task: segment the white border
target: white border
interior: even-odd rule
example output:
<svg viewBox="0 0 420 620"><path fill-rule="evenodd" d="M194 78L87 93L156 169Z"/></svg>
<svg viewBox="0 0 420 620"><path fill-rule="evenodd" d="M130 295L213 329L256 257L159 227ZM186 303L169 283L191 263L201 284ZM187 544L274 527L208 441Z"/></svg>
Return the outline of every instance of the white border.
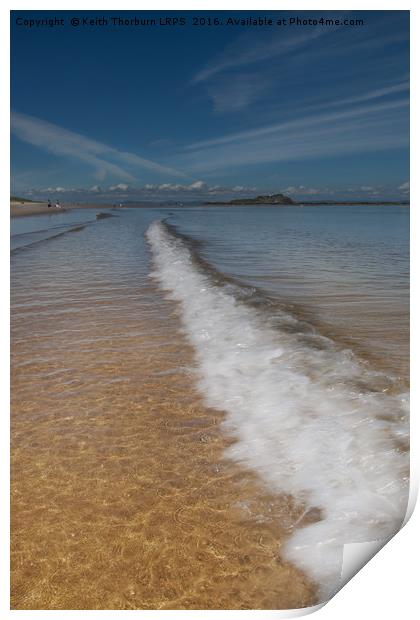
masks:
<svg viewBox="0 0 420 620"><path fill-rule="evenodd" d="M419 509L401 532L393 539L325 606L317 614L318 620L353 620L355 615L365 618L372 616L393 620L397 615L401 620L414 617L414 611L417 607L417 585L419 537ZM302 610L292 611L113 611L9 611L9 429L8 417L9 403L9 308L6 300L1 305L2 354L0 360L1 379L0 452L2 458L0 476L2 503L0 573L0 605L1 619L24 617L29 619L50 620L79 618L81 614L90 618L114 618L130 617L163 619L199 616L207 618L238 618L254 616L260 618L281 618L303 615ZM9 10L99 10L116 10L115 2L92 0L88 3L75 0L71 3L52 1L37 2L28 0L23 4L6 0L1 9L0 34L3 47L1 58L2 95L0 102L3 141L0 160L2 202L0 236L1 268L0 272L2 297L7 300L9 295L9 145L7 137L9 130L9 69L10 49ZM266 0L262 8L247 0L182 1L158 0L148 3L120 0L118 10L250 10L292 10L297 12L305 10L411 10L411 54L412 68L417 68L419 45L417 41L419 21L414 2L376 1L368 0L349 3L325 1L316 3L307 1L280 3ZM411 511L417 496L419 464L417 406L419 402L418 388L414 379L420 377L418 358L418 345L419 335L415 317L419 310L418 266L419 262L418 239L419 227L417 175L419 169L414 137L420 135L419 123L414 111L419 109L417 75L412 69L412 122L411 199L412 299L412 413L411 429L412 492Z"/></svg>

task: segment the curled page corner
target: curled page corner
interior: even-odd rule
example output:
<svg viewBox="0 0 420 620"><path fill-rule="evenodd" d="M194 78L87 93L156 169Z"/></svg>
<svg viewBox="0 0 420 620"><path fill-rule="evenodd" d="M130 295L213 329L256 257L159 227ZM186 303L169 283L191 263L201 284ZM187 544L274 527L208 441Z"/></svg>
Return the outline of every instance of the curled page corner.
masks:
<svg viewBox="0 0 420 620"><path fill-rule="evenodd" d="M418 493L418 482L411 480L407 508L405 516L400 528L391 536L384 539L366 542L350 543L343 544L343 556L340 588L344 587L389 541L405 527L412 515L416 504Z"/></svg>
<svg viewBox="0 0 420 620"><path fill-rule="evenodd" d="M310 615L318 611L325 606L328 602L328 600L312 606L294 609L268 610L259 610L259 615L258 617L262 620L268 619L273 620L273 618L279 619L283 619L298 618Z"/></svg>
<svg viewBox="0 0 420 620"><path fill-rule="evenodd" d="M343 557L341 577L341 588L345 586L383 547L387 544L392 537L387 537L389 538L367 542L349 543L343 545Z"/></svg>
<svg viewBox="0 0 420 620"><path fill-rule="evenodd" d="M410 479L410 485L408 503L406 512L402 527L404 527L410 519L414 511L418 496L419 482L417 478L414 474L414 472L411 472Z"/></svg>

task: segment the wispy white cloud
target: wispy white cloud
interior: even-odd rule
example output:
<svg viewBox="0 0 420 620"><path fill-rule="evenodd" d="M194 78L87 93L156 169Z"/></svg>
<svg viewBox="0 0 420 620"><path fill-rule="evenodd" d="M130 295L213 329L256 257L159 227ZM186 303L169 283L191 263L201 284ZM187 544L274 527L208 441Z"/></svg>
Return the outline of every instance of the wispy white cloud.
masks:
<svg viewBox="0 0 420 620"><path fill-rule="evenodd" d="M263 37L259 36L252 37L249 32L244 36L238 37L233 43L226 47L222 53L194 76L193 82L197 83L202 82L224 71L234 69L281 56L305 47L313 41L327 34L331 34L331 30L318 28L308 32L288 37L277 31L272 35Z"/></svg>
<svg viewBox="0 0 420 620"><path fill-rule="evenodd" d="M271 73L265 73L257 72L251 72L223 75L217 80L206 86L207 92L213 103L213 107L214 111L219 113L236 112L245 108L255 101L265 96L270 90L275 82Z"/></svg>
<svg viewBox="0 0 420 620"><path fill-rule="evenodd" d="M406 146L409 139L406 114L400 114L409 104L408 98L396 101L354 107L328 114L308 115L288 121L255 128L251 130L228 134L207 140L196 142L186 146L183 153L177 155L177 162L193 174L207 174L211 171L222 169L226 170L268 162L300 160L359 152L378 151Z"/></svg>
<svg viewBox="0 0 420 620"><path fill-rule="evenodd" d="M60 186L56 186L58 187L49 187L44 189L46 190L41 190L49 193L63 193L68 191L68 189Z"/></svg>
<svg viewBox="0 0 420 620"><path fill-rule="evenodd" d="M398 100L398 101L353 108L339 112L308 116L300 117L296 119L289 121L277 123L267 126L258 127L254 129L225 135L217 138L192 143L186 146L186 150L193 150L232 143L267 136L293 129L304 130L309 127L322 125L331 126L334 122L366 116L372 115L409 106L409 99Z"/></svg>
<svg viewBox="0 0 420 620"><path fill-rule="evenodd" d="M129 189L129 185L124 183L118 183L120 184L110 186L108 190L112 192L117 191L126 191Z"/></svg>
<svg viewBox="0 0 420 620"><path fill-rule="evenodd" d="M365 101L389 94L401 92L406 87L398 85L391 86L373 83L382 63L382 50L407 41L407 32L387 33L387 22L376 21L374 32L369 29L369 37L363 28L353 30L339 26L325 28L321 27L301 30L275 28L272 32L248 31L235 39L195 74L192 81L192 85L203 85L212 102L215 112L236 112L264 98L264 107L272 107L278 110L282 107L283 93L277 89L275 98L274 87L280 83L285 84L286 101L291 101L293 91L299 92L302 78L307 85L308 93L320 91L319 86L324 86L325 102L319 102L320 106L331 107ZM387 66L387 80L406 80L408 76L392 69L391 59ZM353 94L354 87L358 84L362 87L372 83L372 92L359 97ZM331 85L341 86L334 89L334 98L328 97L327 75ZM359 56L356 64L346 62L350 54ZM342 18L345 12L341 12L333 17ZM398 48L395 52L396 57L403 52ZM337 96L342 89L342 101ZM328 73L324 68L328 63Z"/></svg>
<svg viewBox="0 0 420 620"><path fill-rule="evenodd" d="M180 171L141 157L136 154L120 150L40 119L13 111L11 121L12 132L21 140L45 150L55 155L74 159L87 164L94 169L96 178L103 180L108 176L129 181L135 181L139 172L146 170L159 174L174 177L187 177L184 173Z"/></svg>
<svg viewBox="0 0 420 620"><path fill-rule="evenodd" d="M408 81L404 81L399 83L357 94L350 97L325 101L319 104L313 105L310 106L310 110L334 108L342 106L361 103L385 97L403 92L409 91L410 86Z"/></svg>
<svg viewBox="0 0 420 620"><path fill-rule="evenodd" d="M289 186L281 190L282 193L292 196L293 195L300 196L298 195L308 196L317 195L326 193L325 189L323 190L316 188L307 187L303 185L297 186Z"/></svg>
<svg viewBox="0 0 420 620"><path fill-rule="evenodd" d="M266 96L278 81L280 68L277 63L290 63L292 54L305 49L315 41L327 33L327 29L320 28L289 36L285 32L265 33L263 37L259 34L248 33L237 38L220 54L194 76L192 84L204 84L208 95L212 101L214 111L220 113L232 113L243 109Z"/></svg>

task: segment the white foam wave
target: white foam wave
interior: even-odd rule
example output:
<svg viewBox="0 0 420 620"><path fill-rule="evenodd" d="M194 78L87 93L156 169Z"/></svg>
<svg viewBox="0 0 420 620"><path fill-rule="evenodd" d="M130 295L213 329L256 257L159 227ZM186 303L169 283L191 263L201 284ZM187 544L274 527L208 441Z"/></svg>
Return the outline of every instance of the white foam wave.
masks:
<svg viewBox="0 0 420 620"><path fill-rule="evenodd" d="M320 586L320 600L326 600L339 588L344 543L386 539L398 530L404 517L408 493L408 457L396 448L396 442L408 442L408 405L406 397L357 388L358 383L376 379L375 375L350 354L334 346L318 349L307 345L292 332L268 328L255 310L236 300L225 288L214 285L209 277L197 268L185 243L171 234L161 222L154 222L148 230L147 237L153 251L155 268L153 275L181 306L185 331L195 350L199 369L199 387L208 405L226 411L226 424L238 439L228 451L229 457L254 469L273 491L292 495L307 506L319 508L323 514L320 521L295 529L281 551L283 556L305 571ZM285 315L285 322L293 320Z"/></svg>

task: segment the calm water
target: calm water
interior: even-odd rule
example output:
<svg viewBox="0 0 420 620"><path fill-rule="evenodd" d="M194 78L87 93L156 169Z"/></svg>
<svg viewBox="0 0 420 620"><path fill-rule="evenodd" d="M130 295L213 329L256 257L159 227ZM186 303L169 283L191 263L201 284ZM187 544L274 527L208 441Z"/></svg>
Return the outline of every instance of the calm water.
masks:
<svg viewBox="0 0 420 620"><path fill-rule="evenodd" d="M95 221L97 211L89 209L84 210L65 211L62 213L54 213L50 215L41 215L12 218L11 223L11 251L45 240L52 238L66 232Z"/></svg>
<svg viewBox="0 0 420 620"><path fill-rule="evenodd" d="M246 207L224 208L195 207L172 211L168 209L126 210L118 214L118 220L107 223L121 232L123 226L134 226L132 233L138 239L134 256L139 252L147 226L155 219L164 218L181 233L200 243L199 254L223 274L266 293L270 299L295 305L295 311L304 315L332 337L341 338L359 351L374 356L404 378L408 376L409 282L409 209L397 206L309 206L304 208L286 207ZM59 214L11 219L11 246L13 250L95 223L96 209L69 211ZM111 262L122 251L120 246L110 243L109 255ZM145 259L145 248L141 247L142 263Z"/></svg>
<svg viewBox="0 0 420 620"><path fill-rule="evenodd" d="M220 210L213 208L191 209L181 213L177 211L167 221L175 224L180 232L204 242L199 253L220 271L261 290L279 301L294 304L297 313L305 316L331 337L340 338L358 351L372 356L406 379L408 375L409 283L409 209L397 206L310 206L302 208L286 207L242 207Z"/></svg>
<svg viewBox="0 0 420 620"><path fill-rule="evenodd" d="M12 221L12 291L13 483L15 538L13 547L15 607L22 608L210 608L218 602L222 608L275 608L304 606L329 597L339 585L343 544L385 538L397 530L404 516L408 485L408 209L399 207L203 207L123 209L108 219L96 221L96 210L82 210ZM91 578L84 579L79 566L84 565Z"/></svg>

